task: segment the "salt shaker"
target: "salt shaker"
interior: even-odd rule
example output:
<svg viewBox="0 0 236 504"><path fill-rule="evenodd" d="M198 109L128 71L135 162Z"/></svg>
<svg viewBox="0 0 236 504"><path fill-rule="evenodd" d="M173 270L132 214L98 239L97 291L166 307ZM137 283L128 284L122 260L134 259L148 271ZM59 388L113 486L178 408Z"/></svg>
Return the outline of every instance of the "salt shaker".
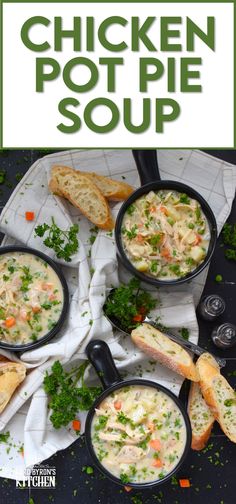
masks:
<svg viewBox="0 0 236 504"><path fill-rule="evenodd" d="M225 349L229 348L235 345L236 345L236 326L230 323L225 323L221 325L218 325L220 326L214 328L212 332L211 337L215 345L220 348Z"/></svg>
<svg viewBox="0 0 236 504"><path fill-rule="evenodd" d="M221 315L222 315L225 310L225 302L223 298L218 295L214 294L206 296L202 299L198 307L198 314L205 320L209 321L213 321L219 317Z"/></svg>

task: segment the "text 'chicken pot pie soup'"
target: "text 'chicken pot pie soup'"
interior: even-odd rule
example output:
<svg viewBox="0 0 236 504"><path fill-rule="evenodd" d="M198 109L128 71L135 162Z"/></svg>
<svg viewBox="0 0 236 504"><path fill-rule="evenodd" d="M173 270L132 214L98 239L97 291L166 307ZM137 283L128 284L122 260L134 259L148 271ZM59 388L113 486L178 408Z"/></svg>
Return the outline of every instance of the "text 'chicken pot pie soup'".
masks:
<svg viewBox="0 0 236 504"><path fill-rule="evenodd" d="M56 273L50 265L41 258L29 253L21 252L13 252L0 255L0 340L5 343L19 345L35 342L51 331L58 321L62 312L63 302L63 292L61 283Z"/></svg>
<svg viewBox="0 0 236 504"><path fill-rule="evenodd" d="M171 280L183 277L197 268L204 260L207 254L210 240L210 232L207 220L198 202L185 194L172 190L161 190L156 192L152 191L138 199L127 208L122 225L122 241L125 252L132 265L139 271L162 280Z"/></svg>
<svg viewBox="0 0 236 504"><path fill-rule="evenodd" d="M99 461L109 473L120 479L122 483L146 483L165 478L178 464L185 450L187 437L185 421L181 412L173 400L167 394L153 387L138 385L130 385L117 390L103 400L96 410L92 421L91 434L93 448Z"/></svg>

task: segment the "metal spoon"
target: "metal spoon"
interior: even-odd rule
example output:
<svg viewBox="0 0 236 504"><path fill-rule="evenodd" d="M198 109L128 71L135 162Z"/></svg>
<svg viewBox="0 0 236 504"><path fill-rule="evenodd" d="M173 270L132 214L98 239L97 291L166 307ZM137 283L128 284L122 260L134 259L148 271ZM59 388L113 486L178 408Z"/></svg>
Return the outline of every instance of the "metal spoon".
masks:
<svg viewBox="0 0 236 504"><path fill-rule="evenodd" d="M183 347L192 352L196 355L199 356L206 352L211 353L206 350L195 344L189 341L184 339L180 336L174 334L168 330L167 332L165 329L164 334L167 336L173 341L179 344ZM107 315L106 310L106 306L107 300L112 299L113 294L116 289L115 288L110 290L105 303L103 306L103 310L106 317L114 328L126 335L131 334L124 330L121 325L121 321L115 317ZM157 329L163 331L158 323L157 323L146 316L142 323L147 323L151 325ZM226 364L226 360L212 354L215 359L220 367L224 367Z"/></svg>

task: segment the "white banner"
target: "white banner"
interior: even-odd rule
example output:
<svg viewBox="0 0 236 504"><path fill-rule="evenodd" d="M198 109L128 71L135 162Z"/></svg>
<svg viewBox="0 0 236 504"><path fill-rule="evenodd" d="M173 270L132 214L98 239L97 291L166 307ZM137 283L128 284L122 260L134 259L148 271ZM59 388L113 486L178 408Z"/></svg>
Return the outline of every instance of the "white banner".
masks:
<svg viewBox="0 0 236 504"><path fill-rule="evenodd" d="M54 147L107 147L166 147L170 148L195 147L230 148L234 146L233 67L233 3L72 3L3 3L3 148Z"/></svg>

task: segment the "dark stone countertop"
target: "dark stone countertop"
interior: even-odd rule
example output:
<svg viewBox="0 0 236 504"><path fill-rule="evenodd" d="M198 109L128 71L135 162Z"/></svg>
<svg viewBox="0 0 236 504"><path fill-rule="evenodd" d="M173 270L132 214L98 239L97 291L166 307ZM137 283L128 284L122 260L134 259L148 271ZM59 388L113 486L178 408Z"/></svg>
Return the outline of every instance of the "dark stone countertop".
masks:
<svg viewBox="0 0 236 504"><path fill-rule="evenodd" d="M0 478L0 504L47 504L51 502L57 504L72 503L85 504L191 504L199 504L199 502L210 504L234 504L236 492L236 445L230 442L223 434L217 425L214 429L207 448L201 452L192 451L178 475L176 480L158 487L143 491L133 491L128 493L106 479L94 468L93 474L89 475L82 471L83 466L93 465L84 444L84 438L79 439L67 449L59 452L47 460L48 466L55 466L57 471L57 489L18 490L15 486L15 481ZM235 295L235 285L223 284L227 281L236 282L236 265L226 260L219 239L214 256L212 260L204 293L220 293L226 301L227 309L223 319L236 324ZM0 186L0 207L4 206L17 182L20 175L25 173L35 160L47 153L47 151L12 150L0 152L0 169L7 170L7 182ZM210 341L211 324L199 320L200 330L200 345L227 358L227 364L223 372L230 382L232 386L236 387L236 348L223 352L215 349ZM223 150L221 151L206 151L212 154L236 165L236 150ZM185 489L179 488L178 478L189 478L191 482L191 487ZM236 222L236 202L235 200L229 221ZM223 278L223 283L217 284L214 279L217 274L221 274ZM183 384L181 396L186 402L186 384ZM30 496L34 501L29 501Z"/></svg>

